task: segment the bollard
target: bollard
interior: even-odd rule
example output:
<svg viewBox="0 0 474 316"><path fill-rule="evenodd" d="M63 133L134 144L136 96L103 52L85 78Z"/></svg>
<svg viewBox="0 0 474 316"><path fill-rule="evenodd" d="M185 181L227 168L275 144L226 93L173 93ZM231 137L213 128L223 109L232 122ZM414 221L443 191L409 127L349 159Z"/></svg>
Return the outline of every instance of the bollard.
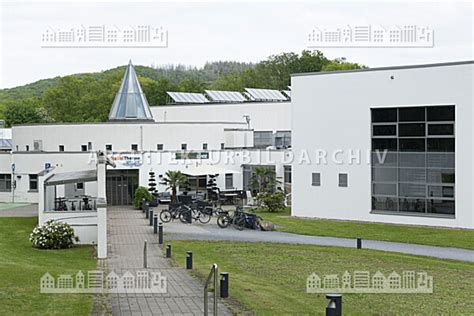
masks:
<svg viewBox="0 0 474 316"><path fill-rule="evenodd" d="M158 216L156 215L154 215L153 220L153 226L154 234L157 234L158 232Z"/></svg>
<svg viewBox="0 0 474 316"><path fill-rule="evenodd" d="M148 205L145 209L145 216L147 220L149 217L149 208Z"/></svg>
<svg viewBox="0 0 474 316"><path fill-rule="evenodd" d="M190 270L191 269L193 268L193 260L192 251L187 251L186 254L186 269Z"/></svg>
<svg viewBox="0 0 474 316"><path fill-rule="evenodd" d="M227 272L221 272L220 275L220 297L223 298L228 298L229 294L229 273Z"/></svg>
<svg viewBox="0 0 474 316"><path fill-rule="evenodd" d="M166 246L166 258L171 258L171 246L172 245L168 244Z"/></svg>
<svg viewBox="0 0 474 316"><path fill-rule="evenodd" d="M154 211L152 210L153 209L149 210L149 226L153 226L153 220L154 216L153 215Z"/></svg>
<svg viewBox="0 0 474 316"><path fill-rule="evenodd" d="M326 308L326 316L342 316L342 295L340 294L326 294L326 299L330 300Z"/></svg>
<svg viewBox="0 0 474 316"><path fill-rule="evenodd" d="M142 212L145 212L146 202L145 198L143 198L142 201L141 206Z"/></svg>
<svg viewBox="0 0 474 316"><path fill-rule="evenodd" d="M147 268L147 240L145 240L144 243L144 247L143 260L143 264L144 268Z"/></svg>
<svg viewBox="0 0 474 316"><path fill-rule="evenodd" d="M357 238L357 249L361 249L362 247L362 239L361 238Z"/></svg>
<svg viewBox="0 0 474 316"><path fill-rule="evenodd" d="M163 224L161 221L158 226L158 242L161 246L163 243Z"/></svg>

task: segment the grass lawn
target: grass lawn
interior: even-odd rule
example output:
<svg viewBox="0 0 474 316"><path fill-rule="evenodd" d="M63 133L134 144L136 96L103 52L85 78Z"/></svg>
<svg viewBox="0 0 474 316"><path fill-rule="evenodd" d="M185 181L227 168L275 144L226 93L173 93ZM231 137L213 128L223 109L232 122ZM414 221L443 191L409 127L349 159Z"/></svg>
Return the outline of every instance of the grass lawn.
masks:
<svg viewBox="0 0 474 316"><path fill-rule="evenodd" d="M307 235L355 238L360 237L364 239L388 241L449 247L474 249L474 230L424 227L389 224L372 223L319 219L293 218L289 216L291 211L287 211L274 213L264 212L258 212L264 219L270 221L279 226L276 230L286 232Z"/></svg>
<svg viewBox="0 0 474 316"><path fill-rule="evenodd" d="M3 210L11 209L23 206L28 205L28 203L0 203L0 211Z"/></svg>
<svg viewBox="0 0 474 316"><path fill-rule="evenodd" d="M90 315L92 304L92 296L83 294L41 294L39 287L40 276L49 271L55 278L60 274L75 274L79 270L85 271L95 269L96 263L92 247L83 246L65 250L41 250L33 248L28 239L30 233L36 224L37 218L0 218L0 314L5 315Z"/></svg>
<svg viewBox="0 0 474 316"><path fill-rule="evenodd" d="M365 270L374 273L379 270L386 275L393 271L401 274L403 270L425 271L433 277L434 294L343 294L343 315L435 315L446 314L457 315L474 313L474 302L471 297L474 292L474 264L468 263L362 249L363 250L307 245L296 245L256 243L186 241L171 241L174 261L184 267L186 251L193 251L194 266L199 276L208 275L212 263L217 263L220 271L230 272L230 295L233 300L237 300L240 304L236 311L252 311L258 315L309 314L324 314L327 301L323 294L309 294L305 293L307 276L314 271L317 275L340 274L347 270L351 273L355 270Z"/></svg>

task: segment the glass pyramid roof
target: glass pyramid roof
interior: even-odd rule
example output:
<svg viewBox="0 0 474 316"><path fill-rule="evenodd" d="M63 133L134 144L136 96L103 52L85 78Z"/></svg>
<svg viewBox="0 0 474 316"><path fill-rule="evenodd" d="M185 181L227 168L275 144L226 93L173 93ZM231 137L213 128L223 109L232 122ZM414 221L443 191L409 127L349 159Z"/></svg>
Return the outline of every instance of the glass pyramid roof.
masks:
<svg viewBox="0 0 474 316"><path fill-rule="evenodd" d="M153 120L153 118L148 103L139 83L131 61L130 61L126 69L121 85L120 89L117 94L113 103L112 108L109 114L109 121L118 120Z"/></svg>

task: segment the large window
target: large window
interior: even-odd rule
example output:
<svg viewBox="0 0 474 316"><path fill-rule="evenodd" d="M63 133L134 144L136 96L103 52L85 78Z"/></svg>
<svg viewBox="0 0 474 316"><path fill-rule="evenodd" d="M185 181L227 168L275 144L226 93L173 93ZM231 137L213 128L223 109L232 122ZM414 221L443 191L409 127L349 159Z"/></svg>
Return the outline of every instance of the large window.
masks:
<svg viewBox="0 0 474 316"><path fill-rule="evenodd" d="M399 213L455 215L455 149L454 106L430 106L428 107L416 107L372 109L372 210Z"/></svg>
<svg viewBox="0 0 474 316"><path fill-rule="evenodd" d="M254 147L259 148L265 148L274 145L273 140L273 132L271 131L254 131Z"/></svg>
<svg viewBox="0 0 474 316"><path fill-rule="evenodd" d="M11 174L0 174L0 192L11 192L11 186L12 188L11 179Z"/></svg>

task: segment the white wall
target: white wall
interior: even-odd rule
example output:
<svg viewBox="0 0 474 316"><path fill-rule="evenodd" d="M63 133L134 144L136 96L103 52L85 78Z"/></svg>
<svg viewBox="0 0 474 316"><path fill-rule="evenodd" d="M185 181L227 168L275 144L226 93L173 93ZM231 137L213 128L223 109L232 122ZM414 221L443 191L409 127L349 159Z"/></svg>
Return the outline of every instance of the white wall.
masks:
<svg viewBox="0 0 474 316"><path fill-rule="evenodd" d="M208 150L220 150L221 143L225 143L224 128L244 128L248 126L242 122L238 123L149 123L140 124L120 123L108 123L61 124L41 125L25 125L13 127L13 150L16 150L17 146L19 151L24 151L27 144L32 152L34 140L42 140L43 150L57 152L60 145L65 145L65 151L81 151L81 145L86 145L92 141L92 150L104 150L106 144L112 144L114 151L131 151L131 144L137 144L139 150L157 150L157 144L164 144L164 150L180 150L183 143L187 144L188 150L202 150L203 143L208 143Z"/></svg>
<svg viewBox="0 0 474 316"><path fill-rule="evenodd" d="M424 225L432 225L474 228L473 203L473 161L474 155L473 136L473 64L452 66L387 70L296 76L292 78L293 122L293 150L297 158L304 149L309 150L312 160L310 165L293 163L293 215L300 216ZM371 148L371 133L370 108L437 105L454 105L456 117L455 128L456 132L456 182L455 186L456 214L455 219L392 215L371 214L371 171L370 164L365 163L349 165L346 160L342 165L332 162L329 155L327 164L316 164L314 151L321 148L329 153L339 150L359 149L363 152L362 158L365 162L365 153ZM344 172L349 174L349 188L338 188L338 173ZM321 172L321 187L311 186L311 172Z"/></svg>
<svg viewBox="0 0 474 316"><path fill-rule="evenodd" d="M181 105L172 105L154 106L150 108L156 122L192 122L196 121L211 122L245 122L244 115L250 115L251 120L250 127L257 131L266 131L291 130L291 102L246 102L248 103L225 104L207 104L199 105L195 104Z"/></svg>

